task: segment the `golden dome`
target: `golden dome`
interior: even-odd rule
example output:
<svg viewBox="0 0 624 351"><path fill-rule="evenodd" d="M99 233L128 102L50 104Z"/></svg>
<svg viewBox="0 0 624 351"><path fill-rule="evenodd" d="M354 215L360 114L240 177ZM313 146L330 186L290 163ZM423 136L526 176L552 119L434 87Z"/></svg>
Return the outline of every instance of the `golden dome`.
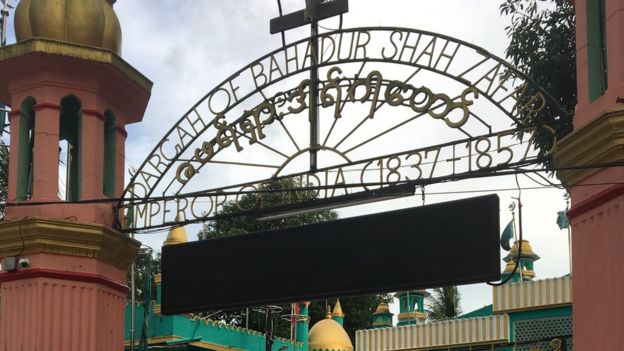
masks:
<svg viewBox="0 0 624 351"><path fill-rule="evenodd" d="M179 244L188 242L186 232L183 226L176 226L171 228L165 241L163 245L163 246Z"/></svg>
<svg viewBox="0 0 624 351"><path fill-rule="evenodd" d="M386 302L381 302L378 306L375 312L377 314L386 313L390 313L389 306Z"/></svg>
<svg viewBox="0 0 624 351"><path fill-rule="evenodd" d="M120 24L112 6L113 0L21 0L16 8L14 24L17 42L33 38L44 38L107 49L120 55L121 49L121 39L122 35Z"/></svg>
<svg viewBox="0 0 624 351"><path fill-rule="evenodd" d="M528 240L522 240L522 258L530 258L537 261L540 257L536 254L535 254L531 245ZM512 247L508 255L503 259L507 262L517 257L519 248L518 247L518 241L516 241Z"/></svg>
<svg viewBox="0 0 624 351"><path fill-rule="evenodd" d="M321 350L346 351L354 351L353 345L348 335L342 326L334 320L330 318L327 318L316 323L309 331L309 351Z"/></svg>

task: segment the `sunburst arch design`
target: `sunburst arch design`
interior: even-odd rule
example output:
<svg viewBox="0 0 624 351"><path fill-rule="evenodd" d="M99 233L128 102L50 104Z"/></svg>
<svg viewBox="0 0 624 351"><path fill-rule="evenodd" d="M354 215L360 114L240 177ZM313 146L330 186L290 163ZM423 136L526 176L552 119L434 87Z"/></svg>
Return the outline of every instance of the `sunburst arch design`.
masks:
<svg viewBox="0 0 624 351"><path fill-rule="evenodd" d="M179 199L218 194L253 192L254 186L268 179L298 177L312 183L335 177L337 184L347 184L347 172L361 173L359 183L365 189L406 181L429 183L472 172L493 172L507 168L536 162L531 136L540 128L554 135L551 126L526 127L523 118L548 106L562 115L566 114L549 94L503 60L474 45L444 35L412 29L384 27L366 27L331 32L293 42L254 61L237 71L203 97L173 125L136 171L123 194L120 208L133 207L146 218L134 224L138 228L149 228L173 224L177 213L167 218L167 212L179 212ZM325 78L319 82L322 128L318 147L311 147L306 140L306 114L311 104L309 79L293 80L310 70L309 44L312 39L321 43L319 70ZM299 159L311 150L335 157L315 171L303 167ZM412 128L415 121L425 126L415 131L419 141L403 144L408 128ZM441 156L452 163L446 175L440 175ZM456 172L456 160L466 159L467 170ZM191 221L208 218L189 208ZM210 171L219 167L230 167L229 172L216 175ZM178 202L174 211L167 211L167 200ZM370 182L370 171L380 171L379 179ZM404 168L418 171L408 176L400 172ZM461 146L469 155L456 155ZM200 179L212 179L208 184L198 184ZM226 178L241 173L237 180ZM281 162L265 161L269 156ZM436 141L426 142L436 133ZM214 199L210 211L217 210ZM397 115L413 113L402 119Z"/></svg>

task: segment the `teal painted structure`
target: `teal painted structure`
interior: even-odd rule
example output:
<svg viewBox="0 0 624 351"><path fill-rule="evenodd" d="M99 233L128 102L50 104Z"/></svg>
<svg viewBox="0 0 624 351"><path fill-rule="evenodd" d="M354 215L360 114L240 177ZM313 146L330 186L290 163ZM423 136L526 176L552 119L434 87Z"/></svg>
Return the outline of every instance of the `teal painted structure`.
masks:
<svg viewBox="0 0 624 351"><path fill-rule="evenodd" d="M469 312L458 317L458 319L467 319L472 318L485 317L493 315L493 305L491 304L470 312Z"/></svg>
<svg viewBox="0 0 624 351"><path fill-rule="evenodd" d="M332 315L332 319L337 322L340 326L344 326L344 313L342 312L342 308L339 300L337 300Z"/></svg>
<svg viewBox="0 0 624 351"><path fill-rule="evenodd" d="M300 350L308 350L309 321L309 313L308 309L309 305L307 302L302 302L297 304L299 310L296 325L296 341L300 343L304 346Z"/></svg>
<svg viewBox="0 0 624 351"><path fill-rule="evenodd" d="M412 290L414 291L400 292L394 295L399 301L399 309L398 324L399 326L416 324L420 322L423 322L426 316L424 303L425 297L429 296L429 293L423 290ZM414 317L419 316L421 317Z"/></svg>
<svg viewBox="0 0 624 351"><path fill-rule="evenodd" d="M226 350L265 351L265 334L260 332L234 326L219 322L184 314L180 315L164 316L159 313L161 298L160 290L161 286L157 282L156 287L156 299L151 303L147 314L148 318L147 331L148 349L186 351L207 350L214 350L219 351ZM296 343L291 340L277 338L273 345L273 350L288 351L307 351L307 329L308 323L307 319L297 323L297 328L300 335L297 339L306 341ZM136 304L135 309L135 343L137 351L143 325L145 309L142 304ZM125 314L125 334L126 346L125 350L129 350L131 335L130 327L131 323L131 305L127 304ZM307 315L307 306L299 313Z"/></svg>
<svg viewBox="0 0 624 351"><path fill-rule="evenodd" d="M539 257L532 250L527 240L523 245L519 268L505 287L493 288L492 293L493 304L487 305L459 316L460 321L443 324L443 328L435 329L436 323L427 322L412 328L403 327L408 324L399 322L397 326L393 326L387 304L383 310L381 305L373 316L373 329L385 328L390 330L378 330L373 333L361 331L356 339L356 348L358 341L362 343L357 350L370 350L371 346L376 351L406 351L410 350L445 351L574 351L572 335L572 293L571 276L566 283L564 278L556 278L534 281L534 263ZM504 322L496 325L506 332L503 338L497 337L488 339L487 332L480 334L486 341L473 336L473 343L465 342L460 335L472 335L462 333L478 325L488 316L499 316L499 320ZM401 313L408 313L413 310L418 311L418 305L412 292L395 294L399 300ZM509 277L514 266L518 248L516 244L514 250L504 259L508 263L502 277ZM436 347L427 347L426 337L432 335L435 340L440 340ZM410 343L395 342L403 338L416 340ZM394 338L395 344L386 342ZM445 347L440 348L439 344L445 342ZM419 331L415 334L409 334L409 331ZM519 277L521 270L523 278ZM458 337L463 341L456 341Z"/></svg>
<svg viewBox="0 0 624 351"><path fill-rule="evenodd" d="M393 313L390 312L387 303L383 302L377 307L377 310L373 313L372 320L372 328L375 329L393 327Z"/></svg>

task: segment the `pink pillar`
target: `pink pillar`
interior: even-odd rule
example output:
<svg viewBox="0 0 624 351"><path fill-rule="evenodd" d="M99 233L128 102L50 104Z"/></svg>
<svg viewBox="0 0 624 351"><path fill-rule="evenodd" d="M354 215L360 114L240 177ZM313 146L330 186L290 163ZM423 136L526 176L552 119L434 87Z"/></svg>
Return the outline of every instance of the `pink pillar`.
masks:
<svg viewBox="0 0 624 351"><path fill-rule="evenodd" d="M16 165L18 164L19 150L19 141L19 137L11 137L10 142L10 150L15 150L9 153L9 168L8 172L9 182L8 186L7 199L10 201L15 201L17 194L17 169ZM13 133L18 133L20 126L20 109L15 109L9 113L9 118L11 129Z"/></svg>
<svg viewBox="0 0 624 351"><path fill-rule="evenodd" d="M103 192L104 110L114 110L120 126L141 121L150 95L151 82L111 51L45 39L35 38L0 49L0 100L11 104L11 148L9 174L9 195L4 222L0 224L0 258L30 259L31 266L0 274L0 351L99 351L122 350L124 339L124 307L127 290L126 273L137 254L140 243L119 232L114 211L116 202L90 203L83 200L105 199ZM80 197L76 203L61 201L58 196L60 106L62 98L74 95L82 104L79 182L81 186ZM19 157L19 108L26 97L31 97L37 102L34 107L33 198L16 203ZM116 194L120 196L124 185L124 150L125 136L120 132L117 139L116 156Z"/></svg>
<svg viewBox="0 0 624 351"><path fill-rule="evenodd" d="M99 199L103 198L103 154L104 116L102 112L96 110L83 107L82 114L82 149L81 168L82 184L81 195L83 199Z"/></svg>
<svg viewBox="0 0 624 351"><path fill-rule="evenodd" d="M30 259L31 265L16 272L0 273L0 309L0 350L76 351L123 350L124 334L124 311L127 288L125 283L126 271L138 249L139 243L121 234L100 226L79 224L53 220L30 219L0 227L0 245L6 244L19 235L24 239L24 249L21 257ZM100 257L95 259L89 256ZM60 255L55 252L65 253Z"/></svg>
<svg viewBox="0 0 624 351"><path fill-rule="evenodd" d="M573 304L574 348L580 350L621 350L624 344L624 269L620 263L624 246L624 167L593 169L575 169L558 173L559 177L570 191L573 206L568 214L572 225L574 300ZM557 166L575 166L585 164L614 162L624 160L624 105L619 102L624 96L624 0L606 0L603 21L598 20L593 14L600 13L588 6L590 0L576 0L577 38L577 67L578 103L574 120L575 131L561 142L555 156ZM598 94L589 94L592 88L591 79L596 77L595 56L596 39L590 39L597 23L606 30L606 89Z"/></svg>
<svg viewBox="0 0 624 351"><path fill-rule="evenodd" d="M35 114L35 134L34 153L33 182L33 201L54 201L59 200L58 194L59 174L58 176L59 160L59 138L60 106L50 103L42 103L34 106Z"/></svg>
<svg viewBox="0 0 624 351"><path fill-rule="evenodd" d="M122 125L118 126L116 142L115 162L116 166L116 175L115 192L116 196L121 196L122 193L125 186L119 179L124 179L125 174L125 144L127 136L127 132L125 131L125 127Z"/></svg>

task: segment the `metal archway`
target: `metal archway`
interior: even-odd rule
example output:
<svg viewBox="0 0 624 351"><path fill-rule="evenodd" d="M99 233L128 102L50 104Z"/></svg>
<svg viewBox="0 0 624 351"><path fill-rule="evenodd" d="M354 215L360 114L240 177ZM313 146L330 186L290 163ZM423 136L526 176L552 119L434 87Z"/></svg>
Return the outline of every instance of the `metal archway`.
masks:
<svg viewBox="0 0 624 351"><path fill-rule="evenodd" d="M546 108L565 115L554 99L532 81L503 60L474 45L444 35L412 29L385 27L366 27L334 31L293 42L254 61L234 73L202 98L172 126L133 175L119 205L123 209L133 208L133 230L143 230L212 219L228 201L236 202L244 194L257 192L259 185L271 180L296 179L325 199L383 190L389 186L426 184L494 174L521 166L536 165L554 149L556 142L553 126L529 123L530 117ZM311 141L312 126L303 112L315 108L317 88L320 126L316 132L317 144ZM300 78L311 69L318 70L322 78L315 87L309 78ZM549 150L536 150L534 140L538 137L549 139ZM319 43L318 55L313 57L312 42ZM255 207L245 207L242 212L254 211ZM304 162L313 153L314 162Z"/></svg>

